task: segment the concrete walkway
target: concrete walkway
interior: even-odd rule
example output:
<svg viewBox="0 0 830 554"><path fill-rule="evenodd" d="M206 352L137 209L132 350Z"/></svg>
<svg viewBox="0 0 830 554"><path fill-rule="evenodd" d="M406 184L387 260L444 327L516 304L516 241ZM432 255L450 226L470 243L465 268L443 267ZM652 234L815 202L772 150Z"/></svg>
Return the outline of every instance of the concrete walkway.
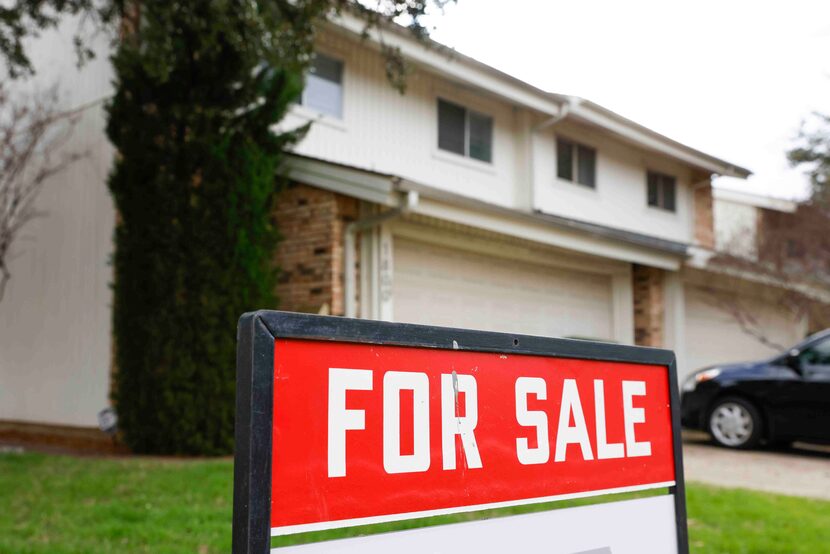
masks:
<svg viewBox="0 0 830 554"><path fill-rule="evenodd" d="M743 488L783 494L830 500L830 447L809 445L798 443L786 450L763 450L739 451L713 446L706 435L701 433L684 433L684 463L686 480L733 488Z"/></svg>

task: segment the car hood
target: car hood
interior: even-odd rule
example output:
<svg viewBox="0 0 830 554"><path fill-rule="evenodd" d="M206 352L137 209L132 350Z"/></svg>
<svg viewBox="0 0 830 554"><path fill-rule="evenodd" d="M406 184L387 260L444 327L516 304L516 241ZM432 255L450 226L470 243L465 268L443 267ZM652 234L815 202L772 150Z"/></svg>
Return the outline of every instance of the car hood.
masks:
<svg viewBox="0 0 830 554"><path fill-rule="evenodd" d="M721 372L716 379L721 380L727 380L737 378L758 376L762 375L775 373L776 366L774 365L772 360L762 360L764 361L747 362L727 364L721 364L712 366L708 369L719 369Z"/></svg>

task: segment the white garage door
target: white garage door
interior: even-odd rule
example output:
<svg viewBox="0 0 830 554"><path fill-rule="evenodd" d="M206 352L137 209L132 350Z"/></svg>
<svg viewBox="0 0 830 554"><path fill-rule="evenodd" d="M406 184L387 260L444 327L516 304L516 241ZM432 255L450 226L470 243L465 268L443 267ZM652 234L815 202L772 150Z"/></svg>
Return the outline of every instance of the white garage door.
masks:
<svg viewBox="0 0 830 554"><path fill-rule="evenodd" d="M775 355L780 351L765 345L742 330L733 316L715 305L717 297L691 285L686 285L685 292L686 336L685 340L686 356L686 368L680 368L683 374L714 364L758 360ZM766 337L787 348L802 339L802 326L783 310L772 304L759 299L741 298L742 311L757 319Z"/></svg>
<svg viewBox="0 0 830 554"><path fill-rule="evenodd" d="M395 321L549 336L613 339L612 294L611 277L603 275L556 268L494 257L422 243L396 237L394 254L393 301Z"/></svg>

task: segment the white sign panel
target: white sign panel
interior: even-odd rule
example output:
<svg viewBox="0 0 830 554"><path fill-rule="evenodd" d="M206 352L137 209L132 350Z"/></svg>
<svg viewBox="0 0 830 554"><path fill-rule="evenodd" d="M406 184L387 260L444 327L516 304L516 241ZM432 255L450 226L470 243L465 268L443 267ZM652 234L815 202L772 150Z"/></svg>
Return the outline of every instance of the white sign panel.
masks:
<svg viewBox="0 0 830 554"><path fill-rule="evenodd" d="M507 554L517 552L524 554L677 554L677 538L674 528L675 519L673 495L662 495L654 497L463 523L430 527L305 545L272 549L273 554L457 554L461 552L474 552L478 554Z"/></svg>

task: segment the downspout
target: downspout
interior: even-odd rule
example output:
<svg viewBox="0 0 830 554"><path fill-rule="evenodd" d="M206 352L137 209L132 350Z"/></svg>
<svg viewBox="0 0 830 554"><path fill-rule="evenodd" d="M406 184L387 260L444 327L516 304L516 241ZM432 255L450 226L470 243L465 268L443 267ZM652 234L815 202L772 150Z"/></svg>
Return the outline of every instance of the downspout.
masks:
<svg viewBox="0 0 830 554"><path fill-rule="evenodd" d="M560 122L570 114L571 108L575 102L569 97L563 104L558 114L549 118L533 127L532 126L531 133L536 133Z"/></svg>
<svg viewBox="0 0 830 554"><path fill-rule="evenodd" d="M345 229L343 242L344 252L344 307L345 316L352 318L357 317L355 264L356 258L355 238L357 233L377 226L384 222L394 219L406 213L418 205L419 197L417 191L408 191L406 195L402 198L399 206L381 213L349 223Z"/></svg>
<svg viewBox="0 0 830 554"><path fill-rule="evenodd" d="M559 123L567 117L571 112L572 106L576 103L574 99L568 97L562 104L558 114L547 119L536 125L531 127L529 135L528 146L528 177L530 189L530 200L529 211L534 212L536 205L536 197L534 155L534 138L535 134L543 130L551 127Z"/></svg>

